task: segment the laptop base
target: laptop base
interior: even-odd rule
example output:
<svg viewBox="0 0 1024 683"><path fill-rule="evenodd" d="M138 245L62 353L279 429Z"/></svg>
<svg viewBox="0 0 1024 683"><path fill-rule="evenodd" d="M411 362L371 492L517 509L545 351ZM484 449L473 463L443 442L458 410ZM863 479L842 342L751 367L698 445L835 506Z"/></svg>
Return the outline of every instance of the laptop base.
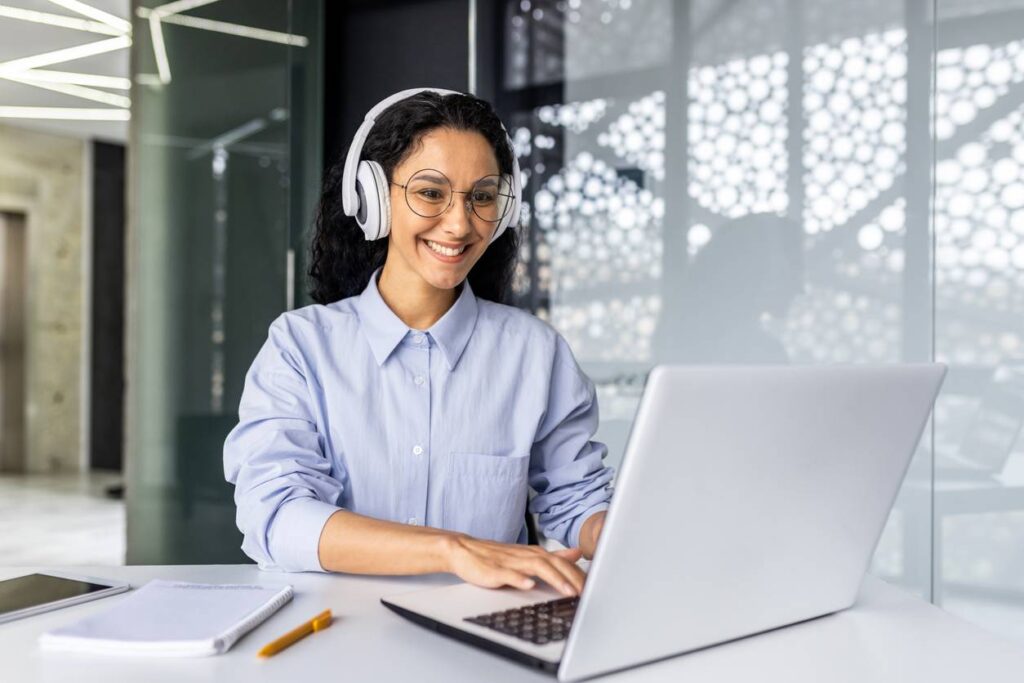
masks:
<svg viewBox="0 0 1024 683"><path fill-rule="evenodd" d="M382 598L381 603L401 616L417 624L466 643L486 650L521 664L553 674L557 673L559 664L541 659L490 640L462 630L390 603Z"/></svg>

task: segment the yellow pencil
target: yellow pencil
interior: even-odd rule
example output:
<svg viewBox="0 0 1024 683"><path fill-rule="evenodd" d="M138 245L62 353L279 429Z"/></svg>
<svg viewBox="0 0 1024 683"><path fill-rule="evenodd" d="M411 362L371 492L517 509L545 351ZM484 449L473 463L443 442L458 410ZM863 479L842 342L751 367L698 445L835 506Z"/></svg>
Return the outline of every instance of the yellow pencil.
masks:
<svg viewBox="0 0 1024 683"><path fill-rule="evenodd" d="M332 614L330 610L326 610L309 621L264 646L257 654L261 657L269 657L288 647L309 634L326 629L332 622Z"/></svg>

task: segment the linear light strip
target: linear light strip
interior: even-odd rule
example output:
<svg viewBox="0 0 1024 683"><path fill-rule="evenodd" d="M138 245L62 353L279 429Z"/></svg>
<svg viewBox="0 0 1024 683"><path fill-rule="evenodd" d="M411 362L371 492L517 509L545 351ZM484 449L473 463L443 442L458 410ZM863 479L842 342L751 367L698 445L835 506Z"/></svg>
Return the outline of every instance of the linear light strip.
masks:
<svg viewBox="0 0 1024 683"><path fill-rule="evenodd" d="M23 71L37 67L60 63L129 47L131 43L131 36L124 35L118 37L94 42L41 54L0 63L0 73L9 73Z"/></svg>
<svg viewBox="0 0 1024 683"><path fill-rule="evenodd" d="M130 120L130 111L126 109L103 109L46 107L0 106L0 118L42 119L61 120L126 121Z"/></svg>
<svg viewBox="0 0 1024 683"><path fill-rule="evenodd" d="M232 145L265 129L268 125L265 119L259 117L228 131L213 139L206 141L190 150L186 156L187 160L194 160L210 152L214 152L218 149L223 149Z"/></svg>
<svg viewBox="0 0 1024 683"><path fill-rule="evenodd" d="M47 0L52 3L72 11L100 22L118 30L123 34L127 34L131 32L132 28L130 22L122 18L101 10L78 0Z"/></svg>
<svg viewBox="0 0 1024 683"><path fill-rule="evenodd" d="M137 73L135 77L135 82L141 85L153 87L162 87L163 84L158 74L144 73Z"/></svg>
<svg viewBox="0 0 1024 683"><path fill-rule="evenodd" d="M171 83L171 74L169 61L163 37L161 22L160 17L155 14L151 14L148 20L158 72L161 83L166 84Z"/></svg>
<svg viewBox="0 0 1024 683"><path fill-rule="evenodd" d="M56 83L39 82L16 75L11 74L7 75L0 75L1 78L31 86L110 105L117 107L128 108L131 103L130 98L123 96L77 85Z"/></svg>
<svg viewBox="0 0 1024 683"><path fill-rule="evenodd" d="M127 78L72 72L38 69L30 69L15 74L19 77L37 82L64 83L120 90L131 90L131 81Z"/></svg>
<svg viewBox="0 0 1024 683"><path fill-rule="evenodd" d="M160 18L162 22L193 28L282 44L301 47L308 47L308 38L298 35L274 31L225 22L184 15L173 15ZM155 16L155 10L148 10L140 7L137 11L138 16L145 18Z"/></svg>
<svg viewBox="0 0 1024 683"><path fill-rule="evenodd" d="M123 35L122 31L102 23L78 18L3 5L0 5L0 17L4 17L64 28L116 36Z"/></svg>
<svg viewBox="0 0 1024 683"><path fill-rule="evenodd" d="M212 4L220 0L177 0L172 2L153 8L153 12L159 15L161 19L181 13L202 6Z"/></svg>

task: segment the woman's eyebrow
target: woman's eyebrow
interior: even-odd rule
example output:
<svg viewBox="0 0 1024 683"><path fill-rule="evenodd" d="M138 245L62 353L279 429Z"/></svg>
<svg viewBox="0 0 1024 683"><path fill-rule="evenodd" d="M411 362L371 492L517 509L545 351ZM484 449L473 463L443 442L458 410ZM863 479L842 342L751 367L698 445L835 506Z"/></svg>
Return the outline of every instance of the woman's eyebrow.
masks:
<svg viewBox="0 0 1024 683"><path fill-rule="evenodd" d="M421 173L414 176L415 180L424 182L439 183L447 182L447 178L430 174ZM483 177L474 184L474 187L491 187L499 185L494 173Z"/></svg>
<svg viewBox="0 0 1024 683"><path fill-rule="evenodd" d="M432 182L437 183L443 183L447 181L446 178L434 175L426 174L418 174L415 176L415 180L420 181Z"/></svg>

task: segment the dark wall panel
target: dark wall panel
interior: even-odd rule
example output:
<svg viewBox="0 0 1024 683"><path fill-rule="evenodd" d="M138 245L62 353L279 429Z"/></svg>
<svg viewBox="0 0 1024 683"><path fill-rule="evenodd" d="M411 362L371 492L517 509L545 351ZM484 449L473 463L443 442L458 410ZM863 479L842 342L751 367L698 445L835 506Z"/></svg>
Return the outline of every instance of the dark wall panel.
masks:
<svg viewBox="0 0 1024 683"><path fill-rule="evenodd" d="M95 142L93 146L93 197L92 218L93 234L92 257L91 356L89 360L91 379L89 390L90 412L89 424L90 464L92 469L121 470L123 449L124 336L125 148L121 145Z"/></svg>
<svg viewBox="0 0 1024 683"><path fill-rule="evenodd" d="M419 2L378 2L333 2L327 4L325 20L325 62L324 160L327 165L341 158L366 112L376 103L394 92L413 87L438 87L464 91L468 89L469 49L468 44L469 0L431 0Z"/></svg>

